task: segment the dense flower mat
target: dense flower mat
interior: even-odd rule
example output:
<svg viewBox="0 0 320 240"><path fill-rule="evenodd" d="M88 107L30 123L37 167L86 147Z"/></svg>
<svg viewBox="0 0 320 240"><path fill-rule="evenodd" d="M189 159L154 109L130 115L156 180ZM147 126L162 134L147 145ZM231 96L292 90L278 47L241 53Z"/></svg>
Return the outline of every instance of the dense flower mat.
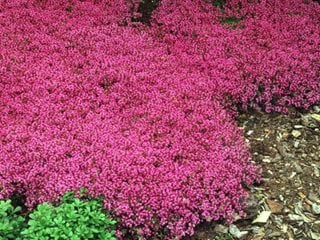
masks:
<svg viewBox="0 0 320 240"><path fill-rule="evenodd" d="M250 162L249 152L234 121L234 107L261 108L266 111L285 111L291 106L306 108L320 100L319 72L320 56L319 5L310 1L271 0L267 1L227 1L222 9L201 0L163 0L153 15L150 26L129 22L137 13L138 0L128 5L128 1L56 1L0 0L0 197L6 198L16 193L26 196L26 203L30 208L41 202L53 200L68 190L86 187L92 195L104 195L105 207L120 220L120 227L144 237L161 234L178 237L192 234L195 226L205 220L231 219L234 213L241 213L245 196L243 184L249 184L258 179L258 171ZM222 22L231 18L238 19L238 23L227 25Z"/></svg>

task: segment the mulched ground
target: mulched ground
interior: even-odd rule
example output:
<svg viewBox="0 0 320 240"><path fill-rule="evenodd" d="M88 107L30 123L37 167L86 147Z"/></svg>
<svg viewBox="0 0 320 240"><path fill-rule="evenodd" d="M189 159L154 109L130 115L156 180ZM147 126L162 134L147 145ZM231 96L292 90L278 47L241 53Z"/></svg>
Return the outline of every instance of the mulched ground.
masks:
<svg viewBox="0 0 320 240"><path fill-rule="evenodd" d="M292 112L287 115L255 113L240 114L238 118L238 126L243 129L252 153L252 160L263 168L263 180L261 184L250 189L251 196L248 200L247 219L240 219L230 226L220 223L204 224L199 226L194 236L185 240L233 239L254 240L291 240L295 239L302 240L320 240L320 106L315 106L309 111Z"/></svg>

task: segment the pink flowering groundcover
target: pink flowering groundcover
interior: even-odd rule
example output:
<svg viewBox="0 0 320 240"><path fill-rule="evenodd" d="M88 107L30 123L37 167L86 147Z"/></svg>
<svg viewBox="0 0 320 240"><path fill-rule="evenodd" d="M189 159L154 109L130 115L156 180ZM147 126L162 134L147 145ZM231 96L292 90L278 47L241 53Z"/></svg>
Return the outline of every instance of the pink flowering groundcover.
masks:
<svg viewBox="0 0 320 240"><path fill-rule="evenodd" d="M130 21L138 14L139 1L90 1L0 0L0 198L8 198L15 194L26 196L26 205L31 208L42 202L55 200L65 192L86 187L93 196L104 196L104 206L119 222L119 238L123 229L144 238L164 234L165 239L193 234L195 226L201 222L225 219L231 222L235 213L242 215L246 194L244 187L260 179L259 170L250 161L249 149L235 122L236 108L284 112L290 107L306 108L320 101L320 52L319 3L296 0L227 1L222 9L204 0L161 0L148 25ZM229 19L237 19L236 24L223 24Z"/></svg>

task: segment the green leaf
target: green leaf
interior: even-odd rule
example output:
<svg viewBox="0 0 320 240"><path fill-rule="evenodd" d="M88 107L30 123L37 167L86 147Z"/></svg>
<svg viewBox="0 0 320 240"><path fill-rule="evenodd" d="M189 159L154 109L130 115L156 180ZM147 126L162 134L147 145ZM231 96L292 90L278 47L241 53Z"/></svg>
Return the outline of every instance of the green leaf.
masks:
<svg viewBox="0 0 320 240"><path fill-rule="evenodd" d="M234 17L236 16L230 16L232 17L228 17L221 21L222 24L233 25L238 23L242 20L241 19Z"/></svg>
<svg viewBox="0 0 320 240"><path fill-rule="evenodd" d="M219 9L223 9L223 7L226 2L226 0L212 0L212 4L215 6L221 8Z"/></svg>
<svg viewBox="0 0 320 240"><path fill-rule="evenodd" d="M45 203L38 206L33 213L30 214L30 218L28 224L28 230L23 232L24 239L48 239L59 239L57 240L66 239L72 239L76 240L85 239L101 239L106 234L110 236L110 237L104 239L116 239L114 236L114 232L116 221L110 218L102 209L102 202L91 198L86 198L91 200L86 201L76 198L72 192L70 192L65 194L62 198L61 204L53 206ZM105 230L110 228L110 231Z"/></svg>

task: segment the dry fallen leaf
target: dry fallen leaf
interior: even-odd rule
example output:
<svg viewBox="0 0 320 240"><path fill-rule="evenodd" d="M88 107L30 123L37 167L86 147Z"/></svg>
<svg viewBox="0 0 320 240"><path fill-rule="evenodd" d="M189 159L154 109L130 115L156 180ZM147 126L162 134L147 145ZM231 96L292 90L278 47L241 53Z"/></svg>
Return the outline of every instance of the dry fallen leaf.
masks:
<svg viewBox="0 0 320 240"><path fill-rule="evenodd" d="M267 200L268 207L269 207L271 212L274 213L280 213L282 211L283 207L283 205L282 204L272 200L268 199Z"/></svg>

